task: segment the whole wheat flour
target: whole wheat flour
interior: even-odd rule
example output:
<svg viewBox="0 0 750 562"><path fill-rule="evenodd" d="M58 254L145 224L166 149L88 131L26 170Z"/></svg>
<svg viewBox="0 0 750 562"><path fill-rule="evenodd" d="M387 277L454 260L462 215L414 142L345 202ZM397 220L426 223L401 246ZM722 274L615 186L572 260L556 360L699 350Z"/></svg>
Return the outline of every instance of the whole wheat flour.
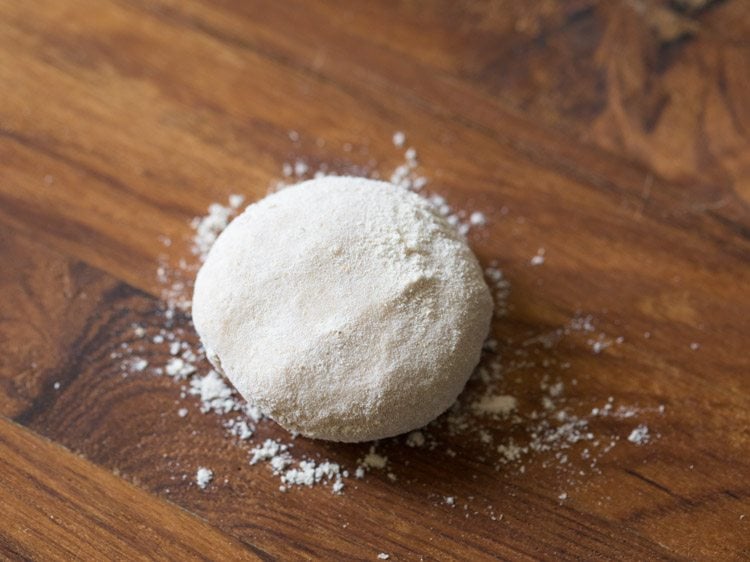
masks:
<svg viewBox="0 0 750 562"><path fill-rule="evenodd" d="M462 236L425 199L409 191L384 182L352 177L324 177L282 190L249 207L219 235L197 277L193 301L193 320L212 363L231 380L240 393L287 429L309 437L351 442L385 438L420 428L453 404L478 362L492 315L492 299L479 264Z"/></svg>

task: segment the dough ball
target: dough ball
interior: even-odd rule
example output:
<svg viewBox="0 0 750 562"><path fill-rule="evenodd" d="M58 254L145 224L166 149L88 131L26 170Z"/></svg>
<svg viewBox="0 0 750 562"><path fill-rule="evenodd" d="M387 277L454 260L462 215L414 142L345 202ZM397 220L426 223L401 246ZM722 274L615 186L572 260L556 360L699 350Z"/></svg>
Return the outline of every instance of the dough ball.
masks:
<svg viewBox="0 0 750 562"><path fill-rule="evenodd" d="M192 318L210 359L246 399L287 429L312 438L351 442L384 438L419 428L438 416L454 402L478 362L492 314L492 300L478 262L463 238L421 196L387 183L354 177L323 177L282 190L248 207L218 238L196 278Z"/></svg>

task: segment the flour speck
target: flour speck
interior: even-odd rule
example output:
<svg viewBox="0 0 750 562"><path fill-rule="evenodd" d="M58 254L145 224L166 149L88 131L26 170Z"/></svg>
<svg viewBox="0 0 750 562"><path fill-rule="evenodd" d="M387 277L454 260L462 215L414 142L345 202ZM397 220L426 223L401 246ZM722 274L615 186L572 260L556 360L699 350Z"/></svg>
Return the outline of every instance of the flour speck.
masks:
<svg viewBox="0 0 750 562"><path fill-rule="evenodd" d="M199 467L196 473L195 481L200 489L206 489L214 477L214 473L211 469L203 467Z"/></svg>
<svg viewBox="0 0 750 562"><path fill-rule="evenodd" d="M644 424L639 425L639 426L632 430L628 437L628 441L637 445L641 445L647 443L650 439L649 428Z"/></svg>
<svg viewBox="0 0 750 562"><path fill-rule="evenodd" d="M539 248L536 255L530 259L530 265L535 266L542 265L545 261L545 253L546 253L544 248Z"/></svg>

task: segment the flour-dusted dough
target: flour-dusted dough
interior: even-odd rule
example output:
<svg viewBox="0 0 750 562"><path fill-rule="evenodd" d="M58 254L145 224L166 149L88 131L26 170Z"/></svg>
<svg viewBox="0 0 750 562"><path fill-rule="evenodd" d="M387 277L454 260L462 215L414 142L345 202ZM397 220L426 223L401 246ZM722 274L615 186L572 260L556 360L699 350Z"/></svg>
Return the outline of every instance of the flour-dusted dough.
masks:
<svg viewBox="0 0 750 562"><path fill-rule="evenodd" d="M193 320L212 362L230 379L241 394L284 427L313 438L352 442L384 438L421 427L453 404L478 361L492 313L492 301L480 267L468 245L444 219L420 196L387 183L352 177L327 177L301 183L269 196L250 207L218 237L196 279L193 306Z"/></svg>

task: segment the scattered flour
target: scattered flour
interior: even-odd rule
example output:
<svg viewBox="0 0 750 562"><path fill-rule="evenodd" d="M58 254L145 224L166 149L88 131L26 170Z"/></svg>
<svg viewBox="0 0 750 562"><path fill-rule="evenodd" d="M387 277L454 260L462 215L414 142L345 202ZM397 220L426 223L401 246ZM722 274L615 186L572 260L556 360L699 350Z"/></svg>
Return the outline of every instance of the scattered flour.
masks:
<svg viewBox="0 0 750 562"><path fill-rule="evenodd" d="M340 465L326 461L318 464L309 460L301 460L298 465L285 471L282 476L282 480L286 485L309 486L325 481L332 482L332 491L336 493L340 492L344 487Z"/></svg>
<svg viewBox="0 0 750 562"><path fill-rule="evenodd" d="M177 357L169 359L165 367L166 374L177 379L185 379L196 371L196 367L191 363L187 362L181 358Z"/></svg>
<svg viewBox="0 0 750 562"><path fill-rule="evenodd" d="M250 464L253 465L263 461L268 463L273 473L280 477L284 491L290 486L305 486L309 487L322 482L330 482L333 493L341 493L344 487L343 477L348 476L348 472L342 469L339 464L328 461L317 463L308 459L296 461L289 452L291 446L272 439L267 439L260 445L250 450Z"/></svg>
<svg viewBox="0 0 750 562"><path fill-rule="evenodd" d="M366 468L383 469L387 466L388 458L375 452L375 446L373 445L365 456L360 462L360 466Z"/></svg>
<svg viewBox="0 0 750 562"><path fill-rule="evenodd" d="M493 261L485 270L485 276L492 292L495 305L495 317L501 318L507 315L510 309L509 308L508 300L510 295L510 283L504 277L502 272L498 267L497 261Z"/></svg>
<svg viewBox="0 0 750 562"><path fill-rule="evenodd" d="M253 465L261 461L268 461L281 456L288 450L288 445L283 444L278 441L271 439L266 439L262 444L250 450L250 464Z"/></svg>
<svg viewBox="0 0 750 562"><path fill-rule="evenodd" d="M622 341L596 329L593 315L579 314L560 327L527 332L518 329L515 337L489 338L485 344L483 359L466 389L452 409L426 427L400 438L385 440L377 446L386 450L401 443L446 462L462 454L463 442L501 473L524 473L530 463L541 463L541 468L564 474L568 486L586 476L579 463L571 463L574 456L585 461L590 472L597 472L600 460L622 441L634 445L644 445L654 438L644 423L631 430L619 426L619 435L596 424L600 418L635 421L644 414L664 415L664 406L641 407L619 403L612 397L582 410L580 402L570 404L565 391L577 383L562 350L574 345L586 345L597 355ZM385 471L389 481L397 481L399 465L372 446L356 464L351 475L342 464L328 459L310 458L295 452L294 435L282 440L266 439L268 423L254 405L246 403L208 363L181 311L189 310L194 274L217 237L246 202L241 194L230 195L227 205L211 203L206 216L194 219L191 247L198 263L164 257L157 271L166 305L158 326L133 325L132 339L111 355L122 360L125 374L169 375L181 388L178 417L187 417L190 409L218 417L232 442L248 451L248 464L265 464L280 480L279 492L287 492L293 487L327 485L335 495L343 492L346 478L364 479L371 470ZM418 172L420 166L415 148L405 149L403 162L388 176L393 183L424 195L464 236L489 222L483 213L454 210L441 195L426 192L430 181ZM365 166L338 167L324 163L314 165L299 159L282 166L283 180L271 187L275 191L306 178L338 173L379 178L374 160ZM484 274L494 297L496 318L502 318L512 311L510 285L497 261L486 263ZM194 481L202 490L214 479L211 469L200 467ZM393 144L400 149L406 145L406 135L400 132L393 135ZM528 396L529 378L536 380L540 391L537 397ZM541 248L531 260L532 266L544 263L545 250ZM136 354L152 350L146 344L157 346L163 352L139 358ZM503 519L489 505L483 512L495 522ZM446 505L457 505L457 496L442 496ZM300 142L299 134L291 131L290 138L296 144ZM172 240L162 239L164 247L176 247ZM507 215L510 211L504 206L498 215ZM562 492L557 499L567 499L567 492ZM690 347L695 351L700 346L695 341ZM169 357L160 364L155 357Z"/></svg>
<svg viewBox="0 0 750 562"><path fill-rule="evenodd" d="M192 252L203 262L213 244L220 233L226 228L230 221L237 212L244 199L243 195L234 194L229 197L229 206L224 206L218 203L213 203L209 205L208 214L201 218L196 218L191 222L196 234L193 238Z"/></svg>
<svg viewBox="0 0 750 562"><path fill-rule="evenodd" d="M239 417L227 421L224 425L232 436L233 434L241 440L248 440L254 435L254 431L248 421Z"/></svg>
<svg viewBox="0 0 750 562"><path fill-rule="evenodd" d="M241 405L235 395L235 391L225 382L224 378L215 371L211 370L204 376L194 376L190 381L189 394L200 398L201 404L200 412L205 413L212 411L219 414L224 414L233 411L239 410Z"/></svg>

